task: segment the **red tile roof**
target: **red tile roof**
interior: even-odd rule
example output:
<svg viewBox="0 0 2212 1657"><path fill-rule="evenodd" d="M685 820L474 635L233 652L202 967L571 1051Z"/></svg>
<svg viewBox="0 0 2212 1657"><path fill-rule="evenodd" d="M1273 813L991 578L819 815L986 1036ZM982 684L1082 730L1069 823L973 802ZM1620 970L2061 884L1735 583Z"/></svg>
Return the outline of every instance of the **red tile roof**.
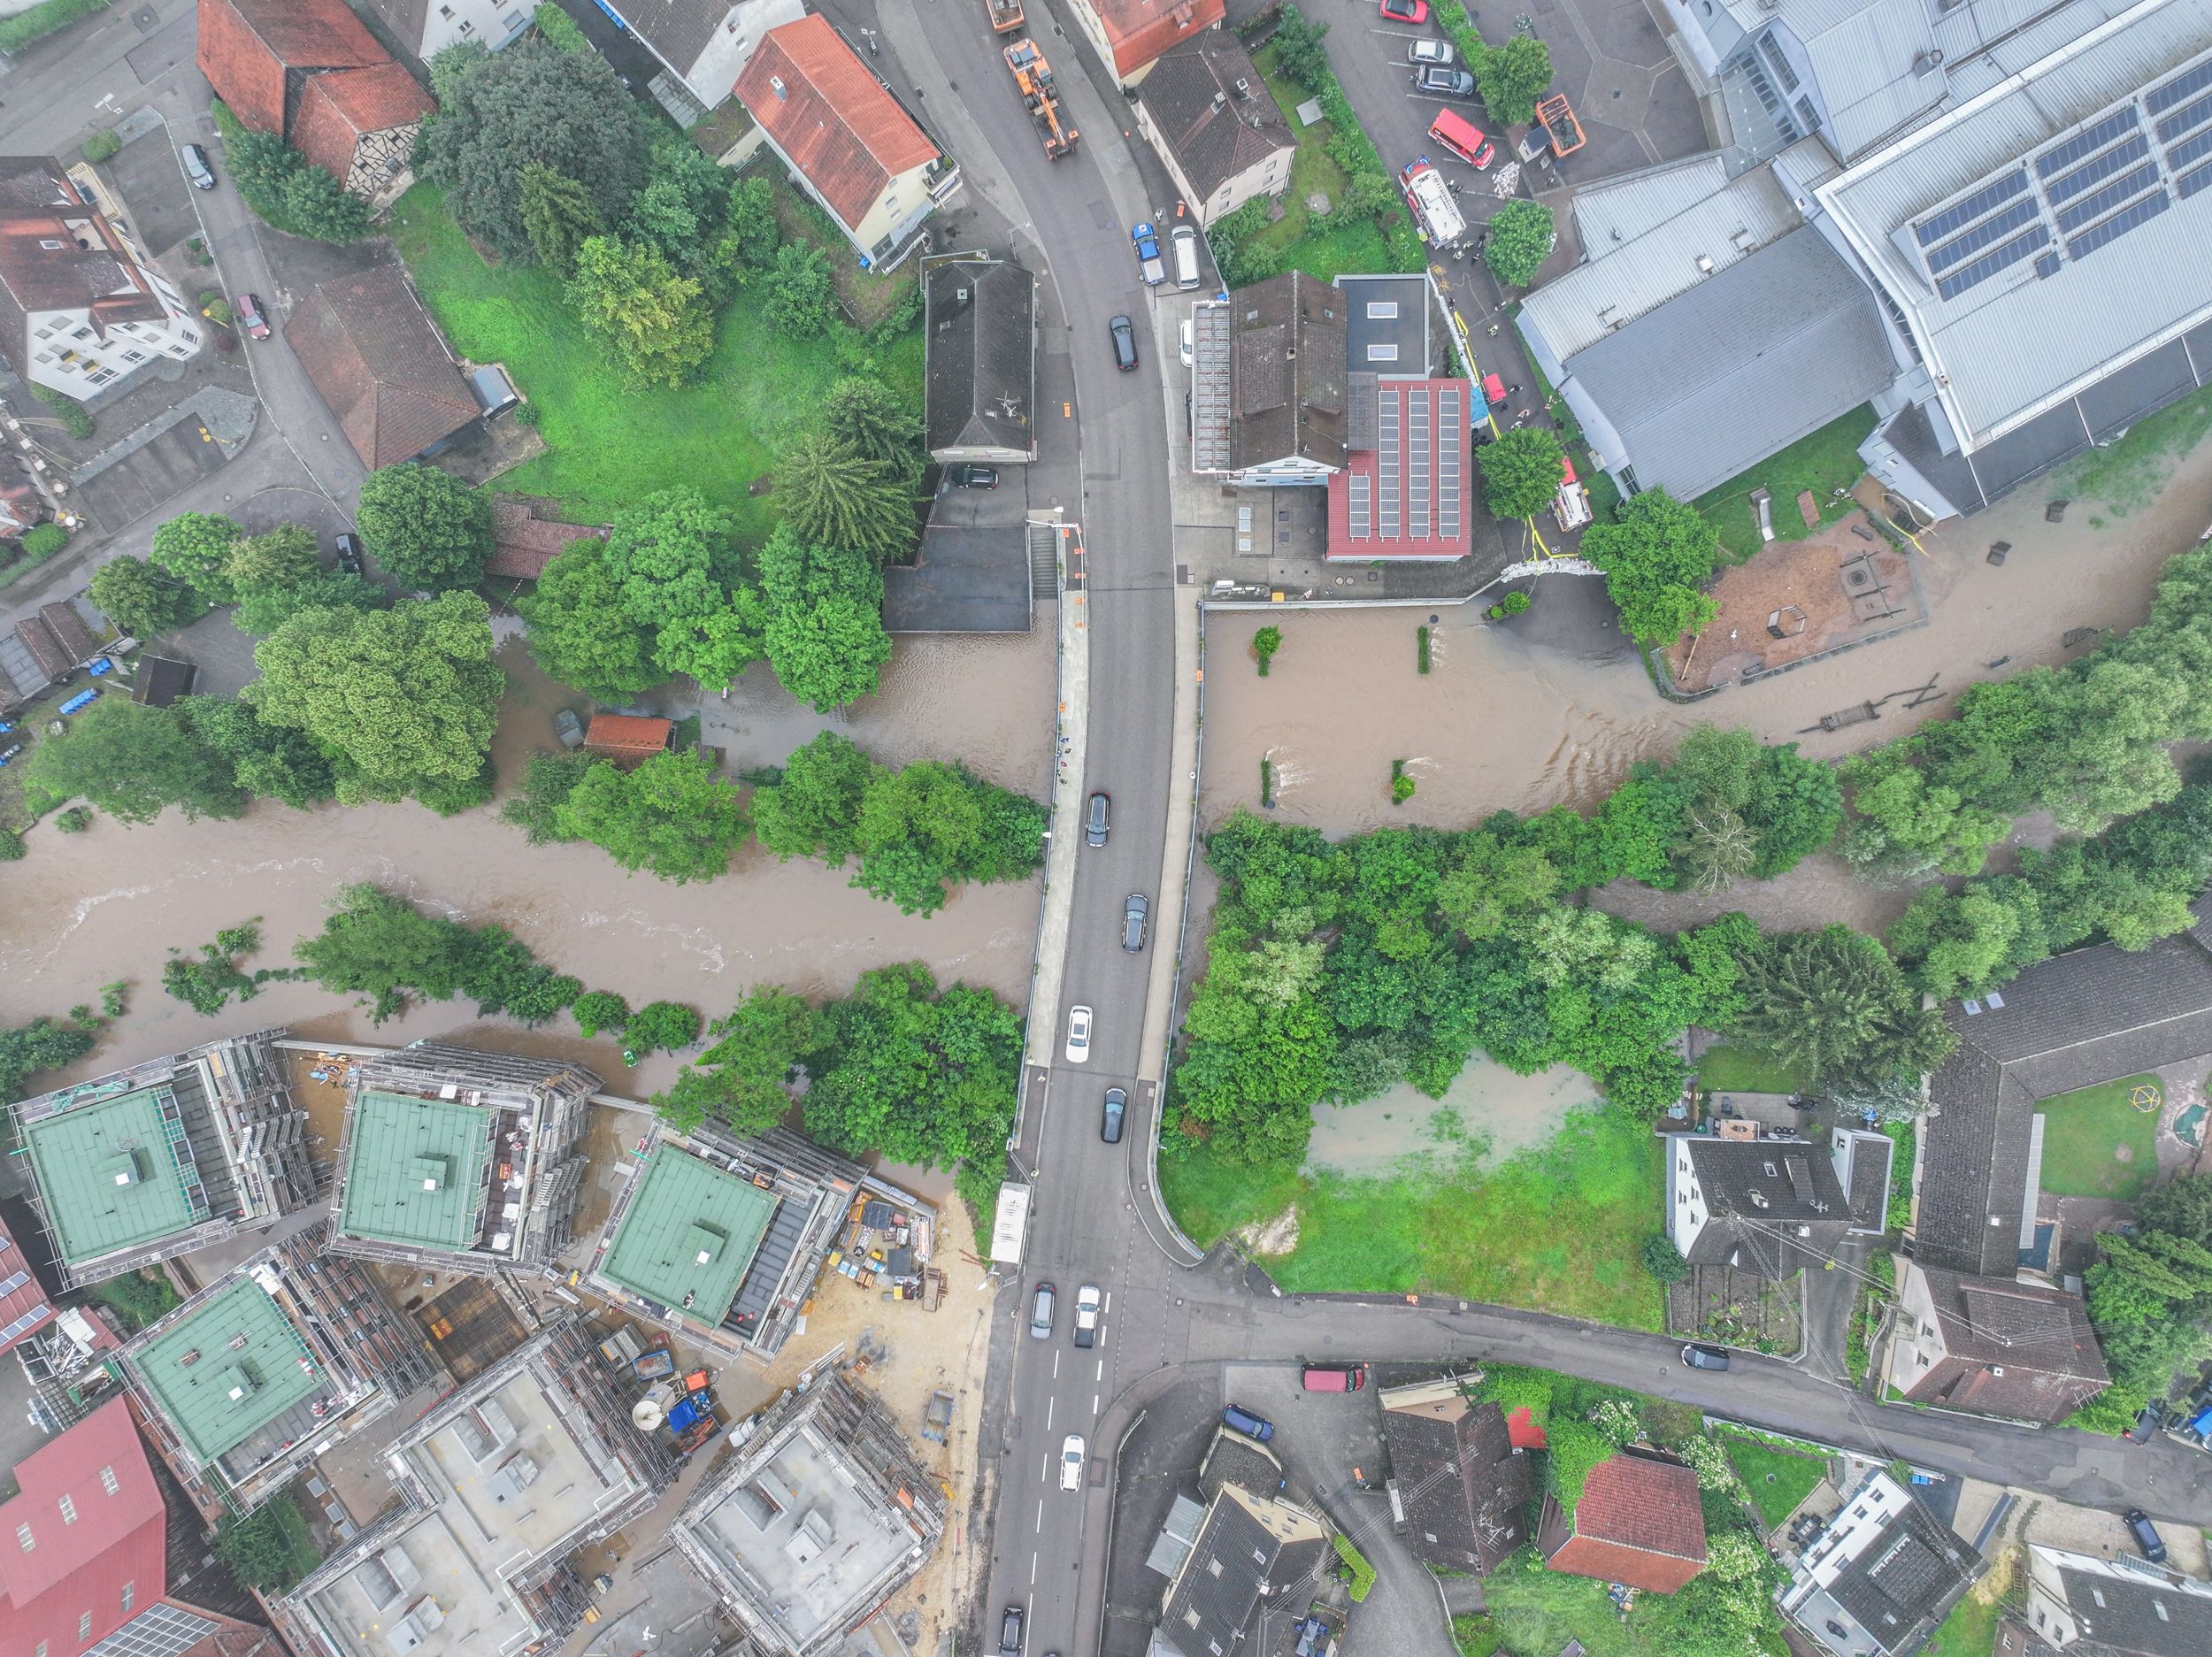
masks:
<svg viewBox="0 0 2212 1657"><path fill-rule="evenodd" d="M393 61L342 0L199 0L196 63L215 90L243 124L257 130L282 133L286 106L285 84L287 69L308 71L369 67Z"/></svg>
<svg viewBox="0 0 2212 1657"><path fill-rule="evenodd" d="M314 288L285 324L285 338L364 462L373 470L412 458L473 421L480 412L473 395L397 265L386 264L355 276L334 279Z"/></svg>
<svg viewBox="0 0 2212 1657"><path fill-rule="evenodd" d="M0 1510L0 1657L30 1657L42 1645L53 1653L75 1653L113 1632L166 1592L165 1507L126 1400L117 1399L33 1453L14 1469L21 1492ZM80 1616L88 1610L93 1617L88 1638L79 1638ZM19 1527L28 1525L33 1545L27 1552L19 1543ZM122 1595L127 1584L134 1610L124 1612ZM117 1489L108 1492L103 1471L111 1473Z"/></svg>
<svg viewBox="0 0 2212 1657"><path fill-rule="evenodd" d="M529 503L504 499L493 503L494 552L486 565L486 574L533 580L541 576L548 563L575 541L587 539L604 541L611 533L609 527L575 525L538 516Z"/></svg>
<svg viewBox="0 0 2212 1657"><path fill-rule="evenodd" d="M735 85L736 95L789 160L802 172L848 227L856 226L880 196L889 180L935 159L940 152L823 18L811 15L768 31Z"/></svg>
<svg viewBox="0 0 2212 1657"><path fill-rule="evenodd" d="M8 1284L21 1273L24 1281L0 1293L0 1354L4 1354L52 1321L54 1312L42 1285L33 1274L22 1250L4 1233L0 1233L0 1284Z"/></svg>
<svg viewBox="0 0 2212 1657"><path fill-rule="evenodd" d="M1112 48L1113 65L1119 77L1125 78L1155 61L1175 43L1225 20L1225 0L1079 0L1096 15Z"/></svg>
<svg viewBox="0 0 2212 1657"><path fill-rule="evenodd" d="M1370 401L1374 407L1352 409L1345 465L1328 478L1326 557L1338 560L1393 558L1437 561L1466 556L1471 547L1474 472L1468 442L1468 419L1473 395L1470 381L1460 379L1371 380L1365 374L1355 374L1348 389L1348 399ZM1386 427L1409 440L1394 443L1394 475L1385 477L1373 433L1389 414ZM1410 441L1415 433L1434 433L1432 441Z"/></svg>
<svg viewBox="0 0 2212 1657"><path fill-rule="evenodd" d="M1706 1559L1706 1535L1695 1473L1680 1463L1626 1450L1601 1463L1588 1474L1571 1518L1572 1533L1553 1548L1548 1560L1550 1568L1660 1592L1674 1592L1701 1571Z"/></svg>
<svg viewBox="0 0 2212 1657"><path fill-rule="evenodd" d="M664 718L595 713L588 727L584 746L589 752L617 760L641 760L668 748L673 733L672 721Z"/></svg>
<svg viewBox="0 0 2212 1657"><path fill-rule="evenodd" d="M1510 1412L1508 1416L1509 1440L1514 1447L1525 1449L1545 1449L1548 1446L1544 1426L1536 1422L1530 1408L1524 1406Z"/></svg>
<svg viewBox="0 0 2212 1657"><path fill-rule="evenodd" d="M435 105L409 73L395 61L374 66L317 74L307 79L294 118L291 142L311 163L322 167L342 183L349 174L357 149L363 135L418 124Z"/></svg>

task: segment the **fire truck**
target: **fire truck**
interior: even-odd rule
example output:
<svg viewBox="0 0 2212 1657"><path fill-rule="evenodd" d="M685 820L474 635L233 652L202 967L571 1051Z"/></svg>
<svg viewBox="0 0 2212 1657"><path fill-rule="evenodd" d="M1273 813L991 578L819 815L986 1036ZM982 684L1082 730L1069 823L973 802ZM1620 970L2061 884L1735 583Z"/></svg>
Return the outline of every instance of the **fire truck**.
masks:
<svg viewBox="0 0 2212 1657"><path fill-rule="evenodd" d="M1465 234L1466 224L1441 173L1424 155L1402 170L1399 183L1425 242L1440 249L1457 242Z"/></svg>

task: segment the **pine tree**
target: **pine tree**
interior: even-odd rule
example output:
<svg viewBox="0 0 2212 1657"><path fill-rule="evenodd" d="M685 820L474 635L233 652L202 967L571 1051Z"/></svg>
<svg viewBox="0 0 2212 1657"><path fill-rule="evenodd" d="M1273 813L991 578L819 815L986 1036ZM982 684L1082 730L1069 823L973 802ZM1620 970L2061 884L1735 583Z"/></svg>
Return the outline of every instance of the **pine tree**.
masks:
<svg viewBox="0 0 2212 1657"><path fill-rule="evenodd" d="M603 229L587 188L579 181L541 163L532 163L523 167L518 182L518 209L526 234L538 259L565 280L573 273L577 251L587 238L601 234Z"/></svg>

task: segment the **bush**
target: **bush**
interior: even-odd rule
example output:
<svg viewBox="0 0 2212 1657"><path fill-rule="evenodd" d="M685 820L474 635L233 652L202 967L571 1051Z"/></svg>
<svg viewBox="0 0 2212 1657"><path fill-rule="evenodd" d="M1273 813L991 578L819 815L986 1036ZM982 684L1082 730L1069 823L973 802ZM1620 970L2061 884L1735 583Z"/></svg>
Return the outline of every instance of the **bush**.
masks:
<svg viewBox="0 0 2212 1657"><path fill-rule="evenodd" d="M591 1039L605 1032L619 1030L628 1023L632 1016L626 1001L617 993L595 991L580 996L570 1009L583 1038Z"/></svg>
<svg viewBox="0 0 2212 1657"><path fill-rule="evenodd" d="M1654 1234L1646 1240L1641 1251L1641 1262L1647 1272L1662 1284L1672 1284L1685 1277L1688 1270L1687 1262L1670 1239L1663 1234Z"/></svg>
<svg viewBox="0 0 2212 1657"><path fill-rule="evenodd" d="M31 395L51 407L60 423L71 436L81 440L91 438L95 432L95 423L81 403L73 397L47 387L33 383L30 387Z"/></svg>
<svg viewBox="0 0 2212 1657"><path fill-rule="evenodd" d="M34 560L43 559L63 549L69 543L68 533L58 524L47 522L35 525L23 535L21 544L25 557Z"/></svg>
<svg viewBox="0 0 2212 1657"><path fill-rule="evenodd" d="M231 326L234 321L233 309L226 298L218 293L207 292L200 296L201 315L219 326Z"/></svg>
<svg viewBox="0 0 2212 1657"><path fill-rule="evenodd" d="M1508 593L1501 602L1500 607L1506 615L1516 615L1524 613L1532 606L1531 595L1525 591L1517 591Z"/></svg>
<svg viewBox="0 0 2212 1657"><path fill-rule="evenodd" d="M527 427L537 427L542 419L542 407L537 401L526 399L515 406L511 412L511 417L517 423Z"/></svg>
<svg viewBox="0 0 2212 1657"><path fill-rule="evenodd" d="M84 142L81 152L85 161L94 164L103 163L113 157L122 148L121 141L112 130L103 128L96 132Z"/></svg>
<svg viewBox="0 0 2212 1657"><path fill-rule="evenodd" d="M1417 626L1417 671L1425 675L1431 671L1431 631L1426 624Z"/></svg>
<svg viewBox="0 0 2212 1657"><path fill-rule="evenodd" d="M1413 796L1416 791L1416 780L1403 772L1404 763L1403 759L1394 759L1392 763L1391 798L1394 804L1402 804Z"/></svg>
<svg viewBox="0 0 2212 1657"><path fill-rule="evenodd" d="M35 5L0 23L0 53L13 53L82 18L105 8L111 0L43 0Z"/></svg>
<svg viewBox="0 0 2212 1657"><path fill-rule="evenodd" d="M1259 629L1255 635L1253 646L1256 656L1258 675L1264 678L1269 675L1271 658L1280 648L1282 638L1280 628L1268 625Z"/></svg>
<svg viewBox="0 0 2212 1657"><path fill-rule="evenodd" d="M703 1021L695 1009L664 1000L647 1004L630 1016L624 1030L625 1046L641 1056L656 1050L677 1051L698 1040Z"/></svg>
<svg viewBox="0 0 2212 1657"><path fill-rule="evenodd" d="M27 848L20 834L12 830L0 829L0 862L18 861L25 856Z"/></svg>
<svg viewBox="0 0 2212 1657"><path fill-rule="evenodd" d="M88 807L78 805L68 808L58 814L55 819L55 825L59 832L71 834L81 832L89 827L94 820L94 813Z"/></svg>
<svg viewBox="0 0 2212 1657"><path fill-rule="evenodd" d="M554 0L541 0L534 12L533 20L539 32L548 42L564 52L582 52L590 50L588 39L580 28Z"/></svg>

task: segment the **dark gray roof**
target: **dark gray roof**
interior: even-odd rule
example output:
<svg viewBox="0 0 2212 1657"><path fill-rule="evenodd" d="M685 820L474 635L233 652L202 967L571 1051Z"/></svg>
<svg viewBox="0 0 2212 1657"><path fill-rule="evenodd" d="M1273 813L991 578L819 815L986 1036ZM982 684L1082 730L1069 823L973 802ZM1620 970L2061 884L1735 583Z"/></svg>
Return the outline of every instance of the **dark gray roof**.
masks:
<svg viewBox="0 0 2212 1657"><path fill-rule="evenodd" d="M932 522L925 530L915 564L884 567L883 625L892 633L1005 633L1027 632L1032 623L1033 576L1025 526Z"/></svg>
<svg viewBox="0 0 2212 1657"><path fill-rule="evenodd" d="M1033 452L1035 445L1033 420L1035 278L1032 272L1009 260L960 260L934 265L928 269L926 295L926 419L928 448L933 452L956 449L995 448Z"/></svg>
<svg viewBox="0 0 2212 1657"><path fill-rule="evenodd" d="M1886 1215L1896 1146L1885 1134L1859 1133L1853 1135L1848 1168L1849 1187L1846 1194L1855 1229L1878 1231L1886 1229Z"/></svg>
<svg viewBox="0 0 2212 1657"><path fill-rule="evenodd" d="M687 76L733 8L733 0L617 0L617 8L631 30L681 73Z"/></svg>
<svg viewBox="0 0 2212 1657"><path fill-rule="evenodd" d="M1529 1457L1513 1448L1504 1413L1495 1401L1471 1404L1455 1421L1391 1408L1382 1411L1384 1438L1410 1552L1425 1564L1444 1570L1485 1572L1528 1540L1527 1504L1534 1490Z"/></svg>
<svg viewBox="0 0 2212 1657"><path fill-rule="evenodd" d="M1200 1485L1206 1499L1210 1501L1226 1485L1233 1484L1247 1492L1263 1497L1273 1496L1281 1487L1285 1479L1280 1467L1271 1454L1252 1440L1225 1427L1216 1427L1215 1437L1201 1469Z"/></svg>
<svg viewBox="0 0 2212 1657"><path fill-rule="evenodd" d="M1692 1245L1688 1257L1697 1264L1723 1263L1771 1277L1787 1277L1812 1256L1832 1251L1851 1227L1853 1216L1829 1156L1805 1141L1723 1139L1699 1136L1687 1138L1685 1144L1710 1217Z"/></svg>
<svg viewBox="0 0 2212 1657"><path fill-rule="evenodd" d="M1347 370L1345 298L1338 289L1294 270L1233 293L1228 307L1232 334L1232 471L1263 465L1294 456L1330 466L1342 466L1346 457Z"/></svg>
<svg viewBox="0 0 2212 1657"><path fill-rule="evenodd" d="M1187 1657L1210 1657L1233 1652L1265 1592L1303 1577L1317 1561L1320 1541L1283 1543L1231 1494L1216 1496L1186 1564L1169 1592L1158 1628L1158 1641Z"/></svg>
<svg viewBox="0 0 2212 1657"><path fill-rule="evenodd" d="M1945 1402L1992 1414L2053 1420L2052 1399L2079 1395L2084 1381L2102 1386L2110 1379L2081 1297L2008 1277L1973 1277L1924 1267L1947 1355L1972 1368L1942 1396Z"/></svg>
<svg viewBox="0 0 2212 1657"><path fill-rule="evenodd" d="M2032 1118L2038 1100L2212 1053L2212 953L2191 932L2130 953L2108 945L2078 950L2032 966L1972 1014L1958 1004L1947 1009L1947 1020L1960 1037L1960 1049L1931 1079L1915 1242L1923 1262L1956 1271L2009 1277L2016 1268Z"/></svg>
<svg viewBox="0 0 2212 1657"><path fill-rule="evenodd" d="M1430 293L1425 278L1419 275L1340 275L1337 285L1344 296L1347 318L1346 359L1348 373L1420 378L1430 372L1429 307ZM1356 395L1353 407L1358 408L1361 401ZM1371 410L1371 395L1365 400Z"/></svg>
<svg viewBox="0 0 2212 1657"><path fill-rule="evenodd" d="M2108 1575L2061 1566L2057 1573L2065 1586L2068 1604L2083 1626L2081 1640L2068 1649L2072 1652L2140 1653L2144 1657L2200 1657L2212 1648L2212 1597L2199 1582L2178 1587L2145 1575ZM2099 1606L2093 1588L2103 1598Z"/></svg>
<svg viewBox="0 0 2212 1657"><path fill-rule="evenodd" d="M1565 370L1610 418L1640 486L1663 485L1681 499L1692 499L1789 443L1849 411L1891 382L1894 371L1872 294L1814 228L1807 226L1727 268L1565 360Z"/></svg>
<svg viewBox="0 0 2212 1657"><path fill-rule="evenodd" d="M1140 102L1198 198L1210 198L1220 186L1279 151L1294 150L1296 138L1241 42L1227 29L1207 29L1179 42L1158 58L1138 86Z"/></svg>
<svg viewBox="0 0 2212 1657"><path fill-rule="evenodd" d="M1908 1493L1907 1501L1877 1536L1837 1576L1827 1592L1887 1653L1914 1652L1981 1572L1984 1563L1978 1553Z"/></svg>

